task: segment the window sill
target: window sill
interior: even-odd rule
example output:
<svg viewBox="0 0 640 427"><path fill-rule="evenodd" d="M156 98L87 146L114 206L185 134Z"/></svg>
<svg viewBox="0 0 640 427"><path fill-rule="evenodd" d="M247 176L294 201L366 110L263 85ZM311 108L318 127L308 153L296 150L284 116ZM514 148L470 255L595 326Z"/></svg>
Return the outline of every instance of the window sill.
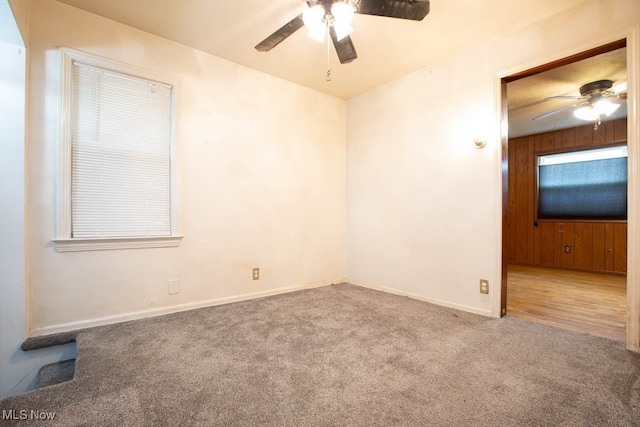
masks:
<svg viewBox="0 0 640 427"><path fill-rule="evenodd" d="M59 239L53 240L55 251L60 252L96 251L103 250L136 249L149 248L179 247L183 236L162 236L160 237L136 237L96 239Z"/></svg>

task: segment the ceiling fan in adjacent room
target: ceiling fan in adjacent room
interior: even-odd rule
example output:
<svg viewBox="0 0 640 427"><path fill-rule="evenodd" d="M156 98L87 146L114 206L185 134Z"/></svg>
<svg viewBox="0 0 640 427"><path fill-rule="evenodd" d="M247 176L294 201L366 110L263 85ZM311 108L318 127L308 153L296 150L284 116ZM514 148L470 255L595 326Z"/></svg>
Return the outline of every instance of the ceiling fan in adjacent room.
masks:
<svg viewBox="0 0 640 427"><path fill-rule="evenodd" d="M615 85L612 80L599 80L582 85L579 90L581 96L554 96L545 98L545 100L560 99L566 99L575 100L576 102L570 105L556 109L541 115L535 117L531 120L539 120L564 111L573 110L573 115L578 119L595 122L594 129L598 129L602 118L609 116L615 112L627 98L627 82L622 82Z"/></svg>
<svg viewBox="0 0 640 427"><path fill-rule="evenodd" d="M350 36L353 29L351 25L354 13L360 14L420 21L424 19L430 10L430 0L310 0L306 1L307 7L304 12L294 18L258 44L255 49L262 52L266 52L271 50L302 27L306 26L310 37L319 42L324 42L327 35L331 38L341 64L349 63L358 58ZM327 72L327 80L330 80L330 66Z"/></svg>

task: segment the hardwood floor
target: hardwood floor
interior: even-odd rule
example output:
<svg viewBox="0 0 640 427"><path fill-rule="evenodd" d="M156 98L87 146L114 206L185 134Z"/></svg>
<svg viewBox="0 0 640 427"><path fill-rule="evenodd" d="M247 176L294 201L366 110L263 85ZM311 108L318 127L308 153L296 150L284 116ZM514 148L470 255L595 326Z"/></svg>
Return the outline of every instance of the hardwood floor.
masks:
<svg viewBox="0 0 640 427"><path fill-rule="evenodd" d="M526 319L565 329L587 333L598 336L624 341L626 320L626 276L582 272L515 265L510 265L508 271L507 315Z"/></svg>

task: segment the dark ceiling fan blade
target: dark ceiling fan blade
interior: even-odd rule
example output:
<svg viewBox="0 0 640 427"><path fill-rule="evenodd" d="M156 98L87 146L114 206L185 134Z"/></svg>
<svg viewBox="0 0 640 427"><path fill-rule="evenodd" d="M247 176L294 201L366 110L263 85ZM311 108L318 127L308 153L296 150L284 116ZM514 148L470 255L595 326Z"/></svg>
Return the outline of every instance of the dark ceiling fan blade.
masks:
<svg viewBox="0 0 640 427"><path fill-rule="evenodd" d="M571 104L573 105L566 106L546 113L532 118L532 120L537 120L551 116L567 110L572 109L583 104Z"/></svg>
<svg viewBox="0 0 640 427"><path fill-rule="evenodd" d="M421 21L426 17L430 10L430 0L361 0L357 6L357 13L371 15Z"/></svg>
<svg viewBox="0 0 640 427"><path fill-rule="evenodd" d="M304 23L301 14L277 30L257 45L256 44L255 49L261 52L269 51L275 47L288 37L290 36L299 29L303 27Z"/></svg>
<svg viewBox="0 0 640 427"><path fill-rule="evenodd" d="M351 62L357 58L357 54L351 39L348 35L338 42L336 33L334 27L330 27L330 34L335 48L341 64L345 64Z"/></svg>

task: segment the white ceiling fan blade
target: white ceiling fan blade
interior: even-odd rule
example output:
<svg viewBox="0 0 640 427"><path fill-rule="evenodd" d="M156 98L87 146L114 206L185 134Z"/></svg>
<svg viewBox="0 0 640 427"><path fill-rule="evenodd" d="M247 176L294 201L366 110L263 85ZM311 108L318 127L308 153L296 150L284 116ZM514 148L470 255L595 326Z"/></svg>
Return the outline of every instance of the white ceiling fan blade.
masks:
<svg viewBox="0 0 640 427"><path fill-rule="evenodd" d="M580 96L550 96L552 97L548 97L544 98L544 100L563 99L567 99L578 100L583 98Z"/></svg>
<svg viewBox="0 0 640 427"><path fill-rule="evenodd" d="M617 84L612 87L611 90L612 91L617 94L625 92L627 92L627 83L626 81Z"/></svg>
<svg viewBox="0 0 640 427"><path fill-rule="evenodd" d="M532 120L537 120L545 118L559 113L576 107L581 104L575 103L577 104L574 104L557 109L532 118Z"/></svg>

